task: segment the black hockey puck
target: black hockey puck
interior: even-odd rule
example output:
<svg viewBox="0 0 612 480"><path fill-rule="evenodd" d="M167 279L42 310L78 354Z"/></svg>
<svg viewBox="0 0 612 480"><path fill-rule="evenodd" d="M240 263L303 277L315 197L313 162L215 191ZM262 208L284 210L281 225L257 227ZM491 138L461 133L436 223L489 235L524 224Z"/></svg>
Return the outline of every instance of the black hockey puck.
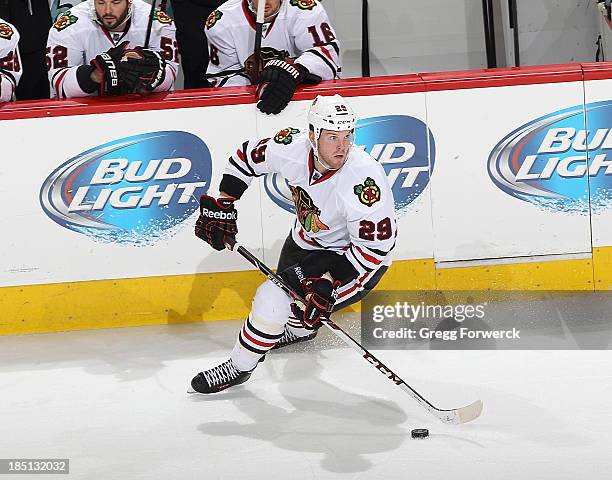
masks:
<svg viewBox="0 0 612 480"><path fill-rule="evenodd" d="M420 439L429 437L429 431L426 429L412 429L411 434L412 438Z"/></svg>

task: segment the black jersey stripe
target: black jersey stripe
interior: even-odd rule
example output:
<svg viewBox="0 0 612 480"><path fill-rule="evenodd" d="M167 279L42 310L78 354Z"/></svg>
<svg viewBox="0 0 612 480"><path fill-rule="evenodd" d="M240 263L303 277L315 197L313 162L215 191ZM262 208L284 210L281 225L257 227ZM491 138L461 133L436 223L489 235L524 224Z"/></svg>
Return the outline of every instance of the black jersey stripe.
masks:
<svg viewBox="0 0 612 480"><path fill-rule="evenodd" d="M253 177L254 175L250 173L246 170L241 167L232 157L229 158L229 163L233 166L244 175L249 177Z"/></svg>
<svg viewBox="0 0 612 480"><path fill-rule="evenodd" d="M370 272L374 270L374 268L367 266L357 257L351 246L350 252L349 252L351 256L365 271ZM349 259L350 261L350 256Z"/></svg>
<svg viewBox="0 0 612 480"><path fill-rule="evenodd" d="M315 55L321 59L331 70L334 78L337 76L337 71L333 64L324 55L318 51L314 49L308 49L307 52Z"/></svg>

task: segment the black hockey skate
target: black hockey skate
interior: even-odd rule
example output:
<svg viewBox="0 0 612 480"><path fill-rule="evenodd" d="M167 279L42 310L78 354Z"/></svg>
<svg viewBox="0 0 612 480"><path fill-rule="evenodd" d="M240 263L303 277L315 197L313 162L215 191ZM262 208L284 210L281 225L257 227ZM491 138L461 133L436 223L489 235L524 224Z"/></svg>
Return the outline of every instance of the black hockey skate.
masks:
<svg viewBox="0 0 612 480"><path fill-rule="evenodd" d="M310 340L315 338L319 330L314 330L311 334L304 336L298 336L285 327L284 334L279 340L271 349L277 349L282 348L289 345L298 343Z"/></svg>
<svg viewBox="0 0 612 480"><path fill-rule="evenodd" d="M230 358L223 363L206 371L198 373L191 381L191 387L195 392L205 394L216 393L233 386L241 384L247 381L254 370L244 372L237 369Z"/></svg>

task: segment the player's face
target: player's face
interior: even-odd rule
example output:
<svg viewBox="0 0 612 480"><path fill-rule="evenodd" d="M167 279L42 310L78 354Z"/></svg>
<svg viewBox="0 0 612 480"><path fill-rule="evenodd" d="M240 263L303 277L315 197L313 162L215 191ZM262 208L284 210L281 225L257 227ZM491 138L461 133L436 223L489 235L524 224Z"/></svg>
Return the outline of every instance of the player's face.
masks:
<svg viewBox="0 0 612 480"><path fill-rule="evenodd" d="M351 147L353 137L350 130L342 131L338 131L322 130L318 142L318 153L320 158L325 165L334 169L339 169L344 165ZM314 140L314 132L310 131L310 134Z"/></svg>
<svg viewBox="0 0 612 480"><path fill-rule="evenodd" d="M280 8L281 0L265 0L265 8L264 17L269 17L276 14ZM253 0L253 7L256 12L259 2L264 0Z"/></svg>
<svg viewBox="0 0 612 480"><path fill-rule="evenodd" d="M128 0L95 0L95 7L98 18L108 30L112 30L118 27L126 18L128 11Z"/></svg>

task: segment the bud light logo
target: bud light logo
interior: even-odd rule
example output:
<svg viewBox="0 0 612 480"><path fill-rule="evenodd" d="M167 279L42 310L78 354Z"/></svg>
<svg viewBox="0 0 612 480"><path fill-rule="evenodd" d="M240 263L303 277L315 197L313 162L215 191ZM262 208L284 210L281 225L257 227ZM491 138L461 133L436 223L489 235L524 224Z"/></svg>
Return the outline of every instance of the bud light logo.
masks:
<svg viewBox="0 0 612 480"><path fill-rule="evenodd" d="M54 221L64 227L102 241L138 245L145 245L169 238L176 232L180 224L197 210L199 195L207 191L211 179L212 169L210 153L205 143L195 135L180 131L162 131L133 136L113 141L86 151L74 157L59 167L48 176L40 190L40 202L45 213Z"/></svg>
<svg viewBox="0 0 612 480"><path fill-rule="evenodd" d="M612 146L612 101L605 101L586 105L586 122L582 105L558 111L539 118L516 129L499 142L489 156L488 165L489 176L499 189L516 198L551 210L587 214L590 208L595 211L612 206L612 159L606 158Z"/></svg>
<svg viewBox="0 0 612 480"><path fill-rule="evenodd" d="M390 115L359 120L356 125L355 148L363 148L383 165L393 192L397 214L406 213L410 204L414 202L429 184L430 175L433 170L435 158L435 145L434 138L424 122L413 117L400 115ZM275 203L293 214L295 209L287 182L279 174L266 175L264 186L269 196Z"/></svg>

